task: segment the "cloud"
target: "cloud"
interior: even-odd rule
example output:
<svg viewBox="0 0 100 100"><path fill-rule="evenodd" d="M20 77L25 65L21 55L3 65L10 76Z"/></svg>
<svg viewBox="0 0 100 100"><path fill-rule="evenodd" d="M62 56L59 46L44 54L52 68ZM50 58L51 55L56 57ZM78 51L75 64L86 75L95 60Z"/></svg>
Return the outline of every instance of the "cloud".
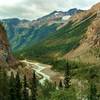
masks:
<svg viewBox="0 0 100 100"><path fill-rule="evenodd" d="M29 19L33 20L34 19L45 15L55 10L69 10L67 9L78 7L76 8L86 9L90 8L92 5L100 1L98 0L0 0L0 18L4 18L15 17Z"/></svg>

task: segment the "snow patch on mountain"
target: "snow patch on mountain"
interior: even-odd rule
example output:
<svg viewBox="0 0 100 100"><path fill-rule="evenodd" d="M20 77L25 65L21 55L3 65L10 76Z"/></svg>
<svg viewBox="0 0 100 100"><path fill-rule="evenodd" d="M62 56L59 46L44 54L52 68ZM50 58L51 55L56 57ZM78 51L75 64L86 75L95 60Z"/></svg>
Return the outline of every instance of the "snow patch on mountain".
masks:
<svg viewBox="0 0 100 100"><path fill-rule="evenodd" d="M62 20L67 20L72 16L69 15L65 15L67 16L62 17Z"/></svg>

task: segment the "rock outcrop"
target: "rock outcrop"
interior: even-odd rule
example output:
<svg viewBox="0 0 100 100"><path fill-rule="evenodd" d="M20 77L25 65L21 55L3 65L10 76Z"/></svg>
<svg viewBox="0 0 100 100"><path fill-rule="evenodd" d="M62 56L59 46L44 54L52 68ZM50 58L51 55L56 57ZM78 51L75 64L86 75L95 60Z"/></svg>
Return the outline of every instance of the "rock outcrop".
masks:
<svg viewBox="0 0 100 100"><path fill-rule="evenodd" d="M0 65L1 67L6 66L14 66L16 62L16 61L11 52L9 43L7 37L6 32L4 28L0 22Z"/></svg>
<svg viewBox="0 0 100 100"><path fill-rule="evenodd" d="M76 15L73 17L72 18L73 21L77 20L76 21L81 23L87 20L87 19L91 19L94 15L94 17L91 21L89 26L87 28L86 32L84 32L84 35L80 42L80 45L75 49L66 54L66 56L64 57L71 59L76 59L80 60L79 59L85 62L90 62L97 63L95 62L99 63L100 61L100 55L99 57L100 53L100 3L98 3L96 4L88 10L85 12L80 13Z"/></svg>

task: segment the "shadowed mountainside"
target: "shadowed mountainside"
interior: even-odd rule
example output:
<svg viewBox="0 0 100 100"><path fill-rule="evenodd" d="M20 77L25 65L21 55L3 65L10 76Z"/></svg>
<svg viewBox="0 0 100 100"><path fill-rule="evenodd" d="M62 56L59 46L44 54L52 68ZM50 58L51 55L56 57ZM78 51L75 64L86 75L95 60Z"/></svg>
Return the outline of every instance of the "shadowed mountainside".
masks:
<svg viewBox="0 0 100 100"><path fill-rule="evenodd" d="M37 19L38 20L31 20L33 21L25 20L26 19L22 20L18 19L19 18L3 19L2 21L7 32L8 38L12 48L12 50L16 51L15 50L23 49L21 48L25 47L30 44L30 45L35 44L43 40L50 35L56 32L57 27L61 25L67 21L64 20L68 20L70 17L71 16L82 11L83 10L79 10L75 8L74 9L70 9L70 10L66 12L60 11L55 11L47 15Z"/></svg>
<svg viewBox="0 0 100 100"><path fill-rule="evenodd" d="M15 66L13 65L17 62L16 61L11 52L9 44L7 37L6 31L5 30L1 23L0 24L0 66Z"/></svg>

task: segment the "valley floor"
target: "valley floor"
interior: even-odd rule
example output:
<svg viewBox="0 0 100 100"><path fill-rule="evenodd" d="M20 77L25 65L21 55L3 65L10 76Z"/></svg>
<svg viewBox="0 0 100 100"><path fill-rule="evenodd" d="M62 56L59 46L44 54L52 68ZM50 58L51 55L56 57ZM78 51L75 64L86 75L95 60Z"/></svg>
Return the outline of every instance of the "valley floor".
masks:
<svg viewBox="0 0 100 100"><path fill-rule="evenodd" d="M51 68L52 66L44 64L34 62L26 60L25 60L20 61L26 64L26 66L25 67L32 70L35 70L38 77L39 75L40 79L40 83L44 84L43 83L46 81L44 80L50 80L48 81L59 83L60 80L64 80L62 79L64 78L62 74L53 70L51 70Z"/></svg>

